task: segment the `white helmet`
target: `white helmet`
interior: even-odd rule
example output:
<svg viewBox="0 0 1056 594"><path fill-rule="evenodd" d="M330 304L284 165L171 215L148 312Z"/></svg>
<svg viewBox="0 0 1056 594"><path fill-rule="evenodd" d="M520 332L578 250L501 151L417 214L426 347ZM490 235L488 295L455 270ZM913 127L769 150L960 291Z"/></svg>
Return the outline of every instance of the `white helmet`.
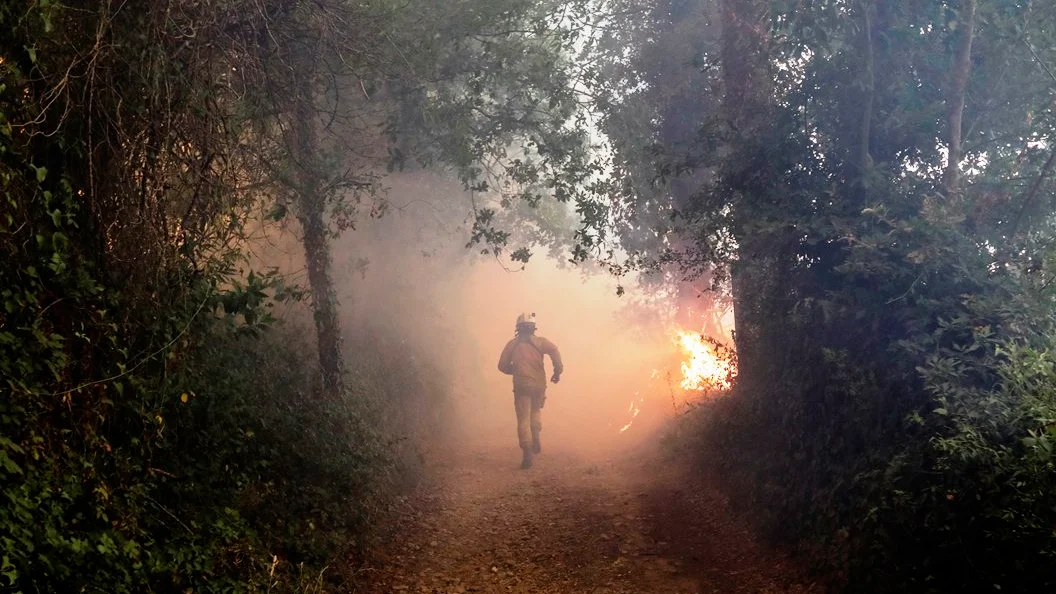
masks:
<svg viewBox="0 0 1056 594"><path fill-rule="evenodd" d="M534 327L536 324L536 315L534 312L532 313L525 312L520 314L517 319L516 326L528 325Z"/></svg>

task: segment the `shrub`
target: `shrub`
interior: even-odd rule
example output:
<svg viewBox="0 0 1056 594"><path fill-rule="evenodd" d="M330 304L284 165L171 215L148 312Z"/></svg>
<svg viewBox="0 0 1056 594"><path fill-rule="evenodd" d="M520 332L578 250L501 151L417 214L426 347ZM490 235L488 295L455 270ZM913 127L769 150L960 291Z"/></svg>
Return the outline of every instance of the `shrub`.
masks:
<svg viewBox="0 0 1056 594"><path fill-rule="evenodd" d="M762 368L768 373L738 386L733 395L704 411L707 448L719 454L735 500L759 518L761 526L775 539L796 544L811 562L851 592L947 592L1046 591L1056 586L1047 569L1056 550L1056 477L1050 457L1053 432L1052 352L1056 333L1045 284L1013 262L995 270L993 258L954 222L926 215L879 226L850 249L837 270L797 272L834 288L801 300L796 310L782 315L783 330L768 338L771 349L782 352ZM906 293L914 277L927 279ZM868 294L855 287L875 287Z"/></svg>

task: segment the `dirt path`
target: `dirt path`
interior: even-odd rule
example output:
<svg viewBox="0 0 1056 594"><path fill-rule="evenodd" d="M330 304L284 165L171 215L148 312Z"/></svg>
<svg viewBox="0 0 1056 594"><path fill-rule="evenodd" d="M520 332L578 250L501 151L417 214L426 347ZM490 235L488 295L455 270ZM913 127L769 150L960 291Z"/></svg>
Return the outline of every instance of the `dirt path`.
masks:
<svg viewBox="0 0 1056 594"><path fill-rule="evenodd" d="M446 594L469 592L529 594L762 593L802 594L815 591L799 583L790 563L754 542L746 527L731 517L722 495L701 481L686 478L692 474L654 453L639 453L618 459L588 459L565 452L544 452L530 471L518 470L519 452L508 445L480 445L452 454L433 466L434 476L407 502L406 521L390 544L388 558L372 576L368 591Z"/></svg>

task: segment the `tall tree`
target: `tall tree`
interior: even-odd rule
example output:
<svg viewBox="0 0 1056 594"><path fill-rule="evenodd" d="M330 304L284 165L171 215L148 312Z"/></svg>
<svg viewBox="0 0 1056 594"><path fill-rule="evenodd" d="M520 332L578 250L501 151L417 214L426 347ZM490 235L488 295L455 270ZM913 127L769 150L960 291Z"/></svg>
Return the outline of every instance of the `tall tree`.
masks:
<svg viewBox="0 0 1056 594"><path fill-rule="evenodd" d="M748 467L747 496L767 501L759 510L787 537L833 537L834 549L851 552L852 590L974 591L978 588L1046 589L1052 577L1033 570L1052 549L1047 491L1056 479L1050 468L1036 465L1038 424L1054 407L1047 391L1023 387L1033 357L1054 341L1051 286L1043 284L1052 243L1052 81L1052 5L973 2L863 2L719 2L723 39L707 56L722 63L722 127L703 122L693 156L681 164L707 173L693 195L699 227L729 233L737 250L722 253L705 244L700 252L732 268L742 375L721 442ZM660 155L649 164L662 172L673 160ZM973 560L971 576L957 568L966 556ZM1014 475L1020 487L998 487ZM898 527L910 524L921 529L910 534ZM648 39L625 52L634 56ZM1033 561L1012 562L1021 553Z"/></svg>
<svg viewBox="0 0 1056 594"><path fill-rule="evenodd" d="M774 94L770 70L769 31L769 6L765 1L723 0L719 4L722 25L723 109L727 126L731 133L727 142L741 158L728 160L725 168L720 173L734 200L735 220L739 223L734 233L738 247L736 263L731 273L736 325L738 360L741 374L749 380L759 376L757 367L765 354L759 337L760 325L765 314L764 301L779 282L774 269L775 248L765 230L750 225L763 214L749 207L759 199L759 194L774 190L755 186L760 182L767 184L772 181L756 174L769 168L759 143L763 142L760 127L767 125Z"/></svg>

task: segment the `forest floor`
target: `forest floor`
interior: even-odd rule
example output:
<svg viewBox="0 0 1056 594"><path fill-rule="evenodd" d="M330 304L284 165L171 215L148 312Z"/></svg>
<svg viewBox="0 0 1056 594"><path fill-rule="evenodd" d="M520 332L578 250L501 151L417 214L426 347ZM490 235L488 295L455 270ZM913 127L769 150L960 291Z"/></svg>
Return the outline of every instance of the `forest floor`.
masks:
<svg viewBox="0 0 1056 594"><path fill-rule="evenodd" d="M819 592L785 556L756 541L747 525L730 512L728 502L708 478L690 470L689 464L653 446L620 455L592 457L566 451L546 449L530 470L520 470L516 443L471 443L449 452L433 452L430 476L400 504L406 507L400 521L362 591L394 593L635 594L658 593L685 594L803 594Z"/></svg>

